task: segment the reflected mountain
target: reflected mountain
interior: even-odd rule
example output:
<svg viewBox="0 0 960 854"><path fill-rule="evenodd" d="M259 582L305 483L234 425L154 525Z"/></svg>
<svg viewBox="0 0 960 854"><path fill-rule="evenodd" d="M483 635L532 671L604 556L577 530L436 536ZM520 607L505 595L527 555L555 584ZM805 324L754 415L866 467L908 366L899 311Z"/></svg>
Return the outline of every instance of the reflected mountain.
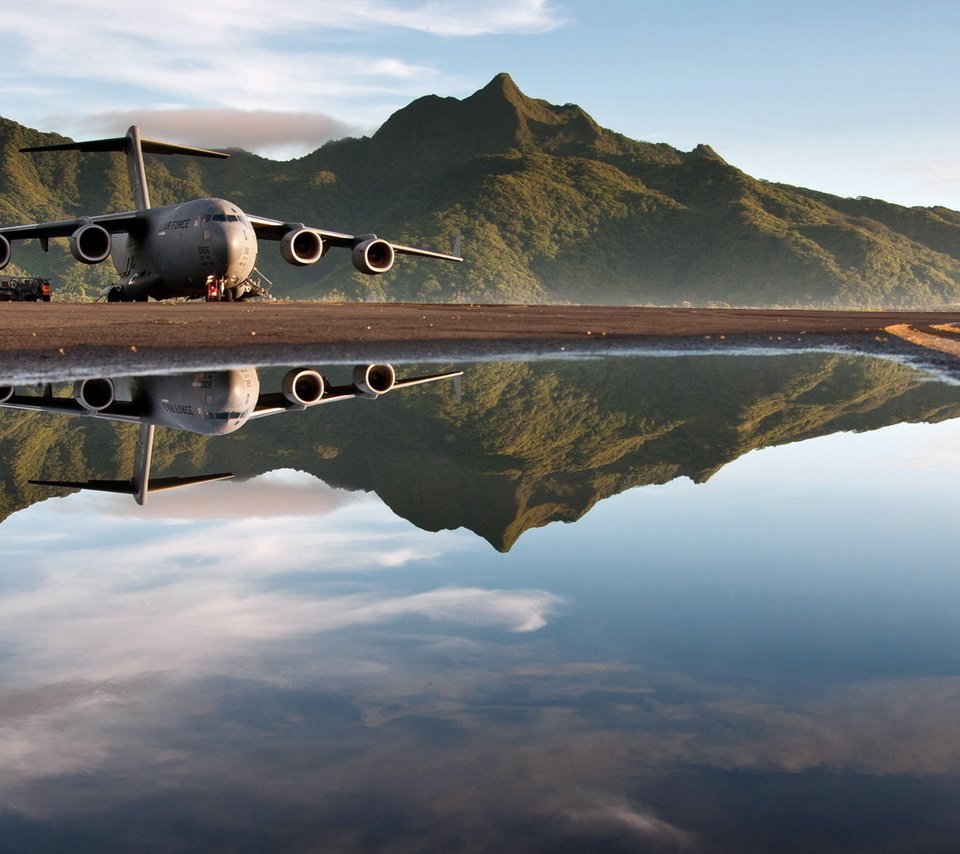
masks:
<svg viewBox="0 0 960 854"><path fill-rule="evenodd" d="M720 468L750 450L841 432L871 430L901 422L940 421L960 416L960 388L903 364L861 355L811 352L782 355L713 355L621 357L563 362L481 363L465 367L462 395L443 384L418 387L380 400L255 422L227 438L164 430L156 432L153 465L161 475L227 470L242 478L281 468L307 471L334 487L375 492L394 512L426 530L468 527L501 551L508 551L524 531L556 521L575 521L601 499L638 486L664 483L683 476L701 484ZM123 425L30 412L0 412L0 449L4 466L0 510L4 516L51 494L29 480L74 480L80 471L92 478L117 479L129 470L137 436ZM260 383L282 384L282 369L260 370Z"/></svg>

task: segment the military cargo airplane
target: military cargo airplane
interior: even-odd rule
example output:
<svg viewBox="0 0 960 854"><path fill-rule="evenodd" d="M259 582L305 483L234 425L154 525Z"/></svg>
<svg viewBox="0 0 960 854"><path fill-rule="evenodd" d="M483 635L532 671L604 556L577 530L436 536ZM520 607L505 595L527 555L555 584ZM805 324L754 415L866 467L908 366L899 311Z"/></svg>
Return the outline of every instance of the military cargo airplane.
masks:
<svg viewBox="0 0 960 854"><path fill-rule="evenodd" d="M67 237L74 259L86 264L97 264L111 257L120 279L105 291L108 301L141 301L181 297L231 301L259 293L259 284L254 277L259 239L279 241L280 256L291 265L304 266L318 262L331 246L351 249L353 266L362 273L376 275L391 270L397 253L461 262L458 246L449 254L397 244L370 234L356 236L247 214L232 202L212 197L151 209L143 157L143 153L192 155L223 159L230 155L220 152L143 138L135 125L123 137L22 148L22 152L74 150L85 152L122 151L125 155L137 210L81 217L62 221L0 228L0 270L11 261L11 241L36 238L46 252L50 238Z"/></svg>
<svg viewBox="0 0 960 854"><path fill-rule="evenodd" d="M185 374L140 377L86 379L75 384L71 398L54 396L51 385L44 386L39 393L19 392L13 385L0 385L0 407L80 416L140 424L140 433L132 479L123 481L62 481L30 480L33 484L56 487L87 489L133 495L137 503L143 506L151 493L233 477L229 472L188 477L149 478L155 426L163 426L204 435L229 435L249 421L284 412L301 411L314 406L356 398L374 399L393 390L462 376L462 370L400 379L390 364L371 364L354 367L351 384L334 386L318 371L306 368L289 369L283 376L279 392L262 393L257 368L201 371Z"/></svg>

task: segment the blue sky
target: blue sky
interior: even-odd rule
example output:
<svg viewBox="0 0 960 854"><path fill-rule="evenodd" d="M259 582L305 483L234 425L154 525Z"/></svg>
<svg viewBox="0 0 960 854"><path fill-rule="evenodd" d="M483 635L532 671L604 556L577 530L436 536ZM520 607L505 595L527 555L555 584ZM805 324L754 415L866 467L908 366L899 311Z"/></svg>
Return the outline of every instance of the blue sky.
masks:
<svg viewBox="0 0 960 854"><path fill-rule="evenodd" d="M36 0L4 9L1 114L22 124L79 138L117 133L136 122L146 135L220 147L238 145L275 158L300 155L336 136L370 134L394 111L426 93L464 98L506 70L527 95L556 103L578 103L605 126L639 139L668 143L686 151L703 141L751 175L850 196L867 195L907 204L943 204L960 210L959 96L960 3L947 0L805 0L708 2L699 0L489 0L483 3L460 0L290 0L269 5L251 0L218 0L127 3L120 0Z"/></svg>

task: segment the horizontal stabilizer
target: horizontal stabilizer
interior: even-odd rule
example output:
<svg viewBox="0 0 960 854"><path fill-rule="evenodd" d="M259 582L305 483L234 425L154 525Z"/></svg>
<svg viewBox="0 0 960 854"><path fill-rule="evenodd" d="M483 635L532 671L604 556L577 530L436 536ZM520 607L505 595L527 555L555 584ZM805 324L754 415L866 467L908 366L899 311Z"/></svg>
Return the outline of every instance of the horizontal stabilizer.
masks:
<svg viewBox="0 0 960 854"><path fill-rule="evenodd" d="M125 152L130 141L130 136L87 141L52 144L21 148L21 152L35 152L73 150L87 152ZM156 154L176 154L209 157L223 159L229 158L229 154L222 152L144 138L140 138L140 147L142 152Z"/></svg>
<svg viewBox="0 0 960 854"><path fill-rule="evenodd" d="M149 491L151 494L157 492L170 490L182 487L234 478L233 472L220 473L203 475L188 477L150 478Z"/></svg>
<svg viewBox="0 0 960 854"><path fill-rule="evenodd" d="M27 481L33 485L72 489L81 489L122 494L135 494L134 486L130 480L106 480L86 481L34 480Z"/></svg>
<svg viewBox="0 0 960 854"><path fill-rule="evenodd" d="M87 481L29 480L30 484L43 486L103 492L139 496L140 492L139 487L131 480L95 480ZM151 479L149 485L148 494L194 485L234 478L234 473L217 473L190 477L171 477Z"/></svg>

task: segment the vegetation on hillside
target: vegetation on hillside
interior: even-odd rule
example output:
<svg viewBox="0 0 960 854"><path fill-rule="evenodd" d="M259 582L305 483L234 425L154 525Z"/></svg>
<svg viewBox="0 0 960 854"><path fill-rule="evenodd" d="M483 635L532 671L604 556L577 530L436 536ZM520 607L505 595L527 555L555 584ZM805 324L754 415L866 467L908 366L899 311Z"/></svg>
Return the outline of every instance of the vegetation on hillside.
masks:
<svg viewBox="0 0 960 854"><path fill-rule="evenodd" d="M960 213L943 208L908 208L872 199L851 199L753 179L702 144L690 152L633 140L600 127L575 105L556 106L524 96L506 74L465 100L427 96L394 114L373 137L335 141L300 159L279 164L238 150L228 162L147 156L154 205L206 195L228 198L253 213L357 233L375 231L394 240L446 249L454 234L463 234L464 265L403 258L383 277L365 277L353 270L345 253L332 252L314 267L294 268L282 263L275 245L261 243L259 268L273 283L276 296L384 300L694 304L848 307L933 307L960 304ZM0 119L0 222L14 224L132 207L124 165L119 155L19 154L18 148L56 139ZM64 280L59 295L88 296L110 280L109 264L87 269L73 262L62 241L54 241L47 256L34 246L15 246L16 267Z"/></svg>
<svg viewBox="0 0 960 854"><path fill-rule="evenodd" d="M354 401L252 422L231 436L209 438L168 429L157 430L153 473L186 475L229 470L243 478L280 468L296 468L345 489L374 491L398 514L427 530L468 527L504 551L529 527L579 518L599 500L637 486L664 483L683 475L699 483L747 451L841 431L873 429L904 421L936 421L960 416L960 388L930 381L902 364L861 356L809 353L780 356L732 356L647 357L569 362L483 363L466 367L462 398L441 386L411 388L371 403ZM0 518L52 494L50 490L28 484L29 479L125 479L131 475L137 428L127 424L0 410ZM260 371L263 388L277 387L280 370Z"/></svg>

